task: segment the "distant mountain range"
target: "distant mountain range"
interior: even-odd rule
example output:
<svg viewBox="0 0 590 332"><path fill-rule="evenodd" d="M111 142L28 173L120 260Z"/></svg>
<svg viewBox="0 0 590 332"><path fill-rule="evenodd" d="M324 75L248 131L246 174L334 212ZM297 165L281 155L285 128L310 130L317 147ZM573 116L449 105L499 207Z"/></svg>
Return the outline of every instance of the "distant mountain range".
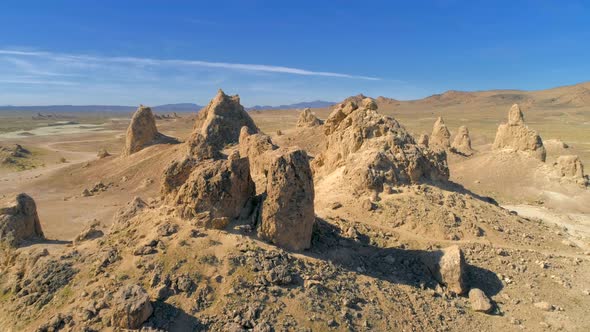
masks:
<svg viewBox="0 0 590 332"><path fill-rule="evenodd" d="M108 112L129 113L136 110L138 106L104 105L60 105L38 106L0 106L0 111L25 111L45 113L70 112ZM272 106L262 106L258 105L251 107L246 107L247 110L273 110L284 109L313 108L318 108L331 106L334 102L319 101L304 102L286 105ZM151 108L157 113L178 112L198 112L203 106L192 103L177 103L175 104L169 104L159 105Z"/></svg>
<svg viewBox="0 0 590 332"><path fill-rule="evenodd" d="M27 111L45 113L68 112L116 112L120 113L133 112L137 109L137 106L105 105L51 105L47 106L0 106L0 111ZM152 107L153 111L162 113L167 112L196 112L200 110L202 106L190 103L181 103L177 104L168 104Z"/></svg>
<svg viewBox="0 0 590 332"><path fill-rule="evenodd" d="M330 106L336 103L332 102L325 101L318 100L314 101L308 102L303 102L291 104L274 106L262 105L258 105L245 108L248 110L274 110L289 109L312 108L321 108Z"/></svg>

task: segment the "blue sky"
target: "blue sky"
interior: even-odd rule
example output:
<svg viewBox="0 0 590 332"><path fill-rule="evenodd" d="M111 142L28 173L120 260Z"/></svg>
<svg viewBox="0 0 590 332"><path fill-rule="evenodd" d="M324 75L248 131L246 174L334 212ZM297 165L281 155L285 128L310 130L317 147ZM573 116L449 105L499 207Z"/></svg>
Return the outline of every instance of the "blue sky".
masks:
<svg viewBox="0 0 590 332"><path fill-rule="evenodd" d="M244 105L279 104L320 99L336 101L357 93L401 99L414 99L451 89L474 90L501 88L540 89L590 80L590 1L489 1L433 1L227 1L58 1L5 0L0 3L0 105L93 104L152 105L181 102L206 103L221 87L228 93L239 93Z"/></svg>

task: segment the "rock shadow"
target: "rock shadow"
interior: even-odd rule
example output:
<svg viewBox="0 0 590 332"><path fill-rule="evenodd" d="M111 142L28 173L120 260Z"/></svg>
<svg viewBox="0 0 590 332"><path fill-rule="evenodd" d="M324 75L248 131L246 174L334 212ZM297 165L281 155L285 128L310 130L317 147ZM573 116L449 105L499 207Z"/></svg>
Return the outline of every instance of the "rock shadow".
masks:
<svg viewBox="0 0 590 332"><path fill-rule="evenodd" d="M321 260L326 260L347 270L358 273L392 283L408 285L414 287L435 289L438 283L424 262L424 258L439 254L437 251L419 250L412 250L401 248L384 248L373 245L367 235L360 233L351 226L346 235L342 234L342 230L326 221L320 218L316 218L311 249L303 252L301 254ZM467 264L465 265L464 280L467 288L476 287L482 289L489 297L497 294L502 288L502 283L493 271Z"/></svg>
<svg viewBox="0 0 590 332"><path fill-rule="evenodd" d="M176 331L209 331L209 326L200 321L200 320L181 309L171 304L160 301L156 301L151 303L154 311L152 315L144 325L144 328L148 327L157 330L161 330L173 332Z"/></svg>

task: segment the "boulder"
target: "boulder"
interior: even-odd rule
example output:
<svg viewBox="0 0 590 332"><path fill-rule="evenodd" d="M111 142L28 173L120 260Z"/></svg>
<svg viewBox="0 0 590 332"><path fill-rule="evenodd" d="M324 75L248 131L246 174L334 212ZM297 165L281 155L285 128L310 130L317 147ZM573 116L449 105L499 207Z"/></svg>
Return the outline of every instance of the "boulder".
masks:
<svg viewBox="0 0 590 332"><path fill-rule="evenodd" d="M139 329L144 322L152 315L153 309L148 295L142 287L134 284L130 284L123 287L116 293L113 300L111 324L116 327L126 329Z"/></svg>
<svg viewBox="0 0 590 332"><path fill-rule="evenodd" d="M201 110L197 116L195 127L192 138L196 137L200 133L206 145L217 151L224 149L227 145L238 143L241 129L244 125L249 129L251 133L257 133L258 129L252 119L240 103L240 99L238 95L232 96L228 96L220 89L217 94L206 107Z"/></svg>
<svg viewBox="0 0 590 332"><path fill-rule="evenodd" d="M261 209L261 222L258 233L260 237L281 247L291 250L301 250L310 248L313 225L315 221L314 202L314 189L313 178L307 154L304 150L293 149L289 150L281 149L273 152L269 162L266 187L266 193Z"/></svg>
<svg viewBox="0 0 590 332"><path fill-rule="evenodd" d="M351 102L338 106L326 121L324 128L327 135L325 150L316 156L312 163L315 174L319 176L326 175L344 166L344 176L342 180L353 185L355 189L382 192L385 185L397 186L432 181L448 181L449 174L445 151L435 152L417 144L407 130L393 118L379 114L374 108L374 101L366 100L360 108Z"/></svg>
<svg viewBox="0 0 590 332"><path fill-rule="evenodd" d="M437 121L434 123L432 133L429 139L429 148L435 150L446 150L450 148L450 133L442 117L438 117Z"/></svg>
<svg viewBox="0 0 590 332"><path fill-rule="evenodd" d="M469 156L469 155L473 154L473 150L471 146L471 141L468 128L465 126L460 126L454 139L452 144L451 151L461 154Z"/></svg>
<svg viewBox="0 0 590 332"><path fill-rule="evenodd" d="M255 187L250 175L249 163L247 158L240 158L235 154L226 159L207 159L192 165L179 172L179 178L175 179L169 178L164 180L163 191L165 200L172 205L177 206L179 213L183 218L194 219L199 223L206 227L222 228L232 220L239 216L246 203L255 193Z"/></svg>
<svg viewBox="0 0 590 332"><path fill-rule="evenodd" d="M20 241L44 237L37 212L35 201L29 195L22 193L17 195L13 204L7 207L0 208L0 242L4 242L11 246L16 246Z"/></svg>
<svg viewBox="0 0 590 332"><path fill-rule="evenodd" d="M465 260L462 251L458 246L454 245L438 251L428 253L422 256L422 260L432 275L441 285L446 286L449 291L460 295L466 292L467 289L464 282Z"/></svg>
<svg viewBox="0 0 590 332"><path fill-rule="evenodd" d="M133 115L129 126L126 133L126 140L124 149L122 155L124 156L128 156L139 151L148 146L156 144L169 143L178 143L175 139L164 135L158 132L156 125L155 118L152 112L151 108L141 105L139 107Z"/></svg>
<svg viewBox="0 0 590 332"><path fill-rule="evenodd" d="M305 108L300 114L296 126L299 127L314 127L322 125L322 121L315 116L309 108Z"/></svg>
<svg viewBox="0 0 590 332"><path fill-rule="evenodd" d="M492 311L493 307L492 303L483 291L477 288L473 288L469 291L468 295L471 307L474 311L479 312L488 313Z"/></svg>
<svg viewBox="0 0 590 332"><path fill-rule="evenodd" d="M536 132L524 124L524 118L522 112L516 103L509 111L508 122L499 126L496 135L492 148L495 150L507 149L517 151L523 151L544 162L546 158L546 151L541 138Z"/></svg>

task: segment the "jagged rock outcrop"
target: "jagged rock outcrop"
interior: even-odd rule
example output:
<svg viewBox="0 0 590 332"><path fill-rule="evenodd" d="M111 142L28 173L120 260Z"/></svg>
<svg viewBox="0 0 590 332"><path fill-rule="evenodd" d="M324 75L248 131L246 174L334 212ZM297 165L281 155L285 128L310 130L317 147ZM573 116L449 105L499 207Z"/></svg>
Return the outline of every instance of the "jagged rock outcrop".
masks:
<svg viewBox="0 0 590 332"><path fill-rule="evenodd" d="M442 117L438 117L438 118L434 124L432 132L429 138L429 148L435 150L446 150L450 148L450 139L451 135Z"/></svg>
<svg viewBox="0 0 590 332"><path fill-rule="evenodd" d="M0 208L0 242L6 243L10 246L16 246L21 241L44 237L37 212L35 200L26 194L22 193L16 196L14 204L8 207Z"/></svg>
<svg viewBox="0 0 590 332"><path fill-rule="evenodd" d="M427 253L422 258L422 260L435 279L436 280L450 291L457 294L464 294L467 290L464 280L465 266L466 265L463 253L458 246L454 245L441 250Z"/></svg>
<svg viewBox="0 0 590 332"><path fill-rule="evenodd" d="M122 155L124 156L128 156L141 150L146 147L155 144L178 142L172 138L159 133L157 129L154 115L152 112L151 108L141 105L133 115L126 134L126 140Z"/></svg>
<svg viewBox="0 0 590 332"><path fill-rule="evenodd" d="M588 185L588 179L584 172L584 167L581 161L577 155L565 155L558 157L554 165L558 173L562 178L573 181L580 184L584 186Z"/></svg>
<svg viewBox="0 0 590 332"><path fill-rule="evenodd" d="M141 286L132 284L123 287L115 295L113 302L111 324L116 327L126 329L139 329L144 322L152 315L153 309L148 294Z"/></svg>
<svg viewBox="0 0 590 332"><path fill-rule="evenodd" d="M183 218L194 219L204 227L223 228L232 220L238 217L247 203L255 194L255 185L250 174L249 158L240 158L238 151L226 157L222 151L229 145L239 142L241 135L243 140L252 141L244 145L243 155L256 154L256 144L267 141L262 135L257 137L258 129L239 101L239 96L228 96L220 89L217 94L205 108L200 111L192 135L186 144L188 148L188 156L182 159L173 161L164 172L161 189L162 196L166 202L177 207L178 212ZM251 133L256 136L246 138Z"/></svg>
<svg viewBox="0 0 590 332"><path fill-rule="evenodd" d="M177 173L180 178L165 176L164 182L167 187L163 187L163 193L170 204L177 206L179 213L183 218L194 219L205 227L222 228L232 220L239 216L246 203L255 193L255 185L251 179L248 158L239 158L237 153L226 159L207 159L191 165L190 173L187 169ZM188 174L186 181L182 179Z"/></svg>
<svg viewBox="0 0 590 332"><path fill-rule="evenodd" d="M297 124L295 125L298 127L316 127L322 125L323 123L320 119L316 117L316 115L312 112L310 108L306 108L300 113Z"/></svg>
<svg viewBox="0 0 590 332"><path fill-rule="evenodd" d="M266 192L261 209L261 222L258 233L260 237L281 247L291 250L301 250L309 248L311 243L312 230L315 219L314 204L314 191L313 178L306 151L295 149L289 150L281 149L269 153L268 158Z"/></svg>
<svg viewBox="0 0 590 332"><path fill-rule="evenodd" d="M207 145L211 147L215 150L221 150L230 144L238 143L241 127L247 126L251 133L257 133L258 129L252 119L248 114L240 103L240 99L238 95L228 96L220 89L217 94L206 107L201 110L198 114L192 138L201 135Z"/></svg>
<svg viewBox="0 0 590 332"><path fill-rule="evenodd" d="M451 147L451 151L457 153L468 156L473 154L473 150L471 145L471 141L468 128L465 126L460 126L454 139Z"/></svg>
<svg viewBox="0 0 590 332"><path fill-rule="evenodd" d="M508 123L501 124L498 128L492 148L495 150L508 149L516 151L523 151L544 162L546 158L546 151L541 138L536 131L532 130L525 125L523 114L518 104L514 104L511 108L508 115Z"/></svg>
<svg viewBox="0 0 590 332"><path fill-rule="evenodd" d="M314 158L313 164L314 172L321 176L343 167L346 180L351 183L358 189L366 189L381 192L384 184L395 186L430 181L447 181L449 175L445 152L434 152L417 144L407 130L403 127L393 118L379 114L375 109L376 105L372 99L366 98L363 102L363 106L359 107L352 102L344 103L335 108L326 122L324 128L327 138L326 150Z"/></svg>

